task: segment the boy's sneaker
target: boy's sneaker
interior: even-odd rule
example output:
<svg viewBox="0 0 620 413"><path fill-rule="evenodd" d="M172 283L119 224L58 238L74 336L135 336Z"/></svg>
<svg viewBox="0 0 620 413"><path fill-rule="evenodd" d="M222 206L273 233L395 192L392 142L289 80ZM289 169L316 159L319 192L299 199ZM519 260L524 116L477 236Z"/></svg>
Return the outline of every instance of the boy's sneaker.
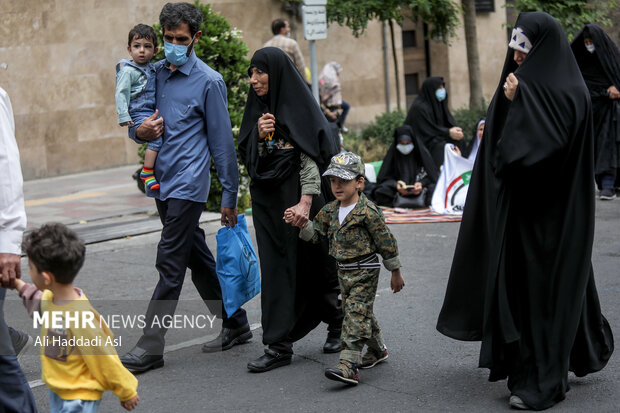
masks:
<svg viewBox="0 0 620 413"><path fill-rule="evenodd" d="M382 352L378 354L374 351L370 349L368 349L362 358L362 362L358 366L359 368L364 369L368 369L373 367L381 362L385 361L388 357L388 351L385 347Z"/></svg>
<svg viewBox="0 0 620 413"><path fill-rule="evenodd" d="M359 382L359 377L358 370L356 366L350 362L345 360L340 360L339 364L333 368L329 368L325 369L325 376L329 379L346 383L352 385L357 385Z"/></svg>
<svg viewBox="0 0 620 413"><path fill-rule="evenodd" d="M616 198L616 194L614 189L612 188L605 188L600 191L600 196L599 196L601 200L612 200Z"/></svg>

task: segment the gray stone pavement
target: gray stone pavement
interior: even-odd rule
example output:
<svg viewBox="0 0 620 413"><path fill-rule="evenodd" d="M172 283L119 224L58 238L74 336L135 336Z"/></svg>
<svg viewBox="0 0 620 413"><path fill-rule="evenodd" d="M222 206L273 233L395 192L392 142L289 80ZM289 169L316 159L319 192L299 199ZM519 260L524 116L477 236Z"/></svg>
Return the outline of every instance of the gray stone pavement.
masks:
<svg viewBox="0 0 620 413"><path fill-rule="evenodd" d="M141 400L137 411L162 412L176 411L199 412L206 411L301 412L336 411L453 412L492 412L508 410L508 393L505 382L488 383L486 370L476 368L480 343L459 342L443 337L434 327L442 302L459 224L455 223L390 225L400 245L406 287L400 294L392 294L389 288L389 272L382 270L375 308L390 354L388 362L360 373L361 383L357 387L347 388L324 378L322 369L337 363L337 355L325 355L320 351L327 331L323 324L295 345L295 355L292 365L262 374L248 373L246 363L262 354L259 296L246 305L255 336L251 342L219 354L202 354L199 345L216 334L219 327L207 330L187 329L169 330L164 368L138 375ZM88 244L86 263L76 281L102 314L111 314L127 305L139 312L145 309L157 279L154 263L159 233L155 232ZM602 202L597 200L596 231L593 262L602 308L616 335L620 330L620 313L617 308L620 291L620 201ZM570 377L571 390L564 401L552 409L561 412L620 412L620 362L615 354L602 372L582 378ZM47 391L40 381L40 366L37 351L33 347L21 361L41 411L47 411ZM36 335L14 294L9 293L5 312L16 325ZM182 295L182 304L177 313L191 314L184 306L198 303L199 297L188 274ZM215 251L215 234L219 228L219 222L207 219L203 225L209 246ZM114 394L106 392L100 412L122 411ZM132 347L141 332L135 329L123 335L121 353ZM122 214L108 218L109 223L128 218ZM57 193L46 198L64 194L57 185Z"/></svg>

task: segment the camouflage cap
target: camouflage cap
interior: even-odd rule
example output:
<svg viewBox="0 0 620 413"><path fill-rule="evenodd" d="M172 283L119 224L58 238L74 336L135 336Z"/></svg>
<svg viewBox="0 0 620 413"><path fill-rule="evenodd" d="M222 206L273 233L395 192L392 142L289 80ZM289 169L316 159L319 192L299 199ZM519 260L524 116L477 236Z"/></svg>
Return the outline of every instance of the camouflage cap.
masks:
<svg viewBox="0 0 620 413"><path fill-rule="evenodd" d="M351 180L360 175L364 175L365 171L365 167L361 157L351 152L342 152L332 157L328 169L323 174L323 176L335 176L345 180Z"/></svg>

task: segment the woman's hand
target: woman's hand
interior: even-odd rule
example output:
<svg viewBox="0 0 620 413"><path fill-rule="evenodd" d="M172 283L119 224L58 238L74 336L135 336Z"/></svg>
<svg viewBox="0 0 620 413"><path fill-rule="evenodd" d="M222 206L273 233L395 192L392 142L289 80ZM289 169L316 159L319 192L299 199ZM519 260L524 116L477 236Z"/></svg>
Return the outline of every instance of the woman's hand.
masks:
<svg viewBox="0 0 620 413"><path fill-rule="evenodd" d="M457 155L462 156L461 150L456 146L454 145L452 145L451 150L457 154Z"/></svg>
<svg viewBox="0 0 620 413"><path fill-rule="evenodd" d="M266 113L258 119L257 125L258 125L259 138L264 139L269 134L275 131L275 118L271 113Z"/></svg>
<svg viewBox="0 0 620 413"><path fill-rule="evenodd" d="M611 85L607 90L609 94L609 98L612 99L619 99L620 97L620 93L614 85Z"/></svg>
<svg viewBox="0 0 620 413"><path fill-rule="evenodd" d="M464 135L462 129L462 128L456 126L449 128L449 134L451 139L455 140L459 140L463 139Z"/></svg>
<svg viewBox="0 0 620 413"><path fill-rule="evenodd" d="M310 210L312 203L312 195L302 195L299 203L296 205L287 209L284 218L285 222L289 223L296 227L303 228L309 220L309 216Z"/></svg>
<svg viewBox="0 0 620 413"><path fill-rule="evenodd" d="M406 185L407 184L403 181L399 180L396 185L396 188L399 193L403 196L407 196L409 194L409 190L405 187Z"/></svg>
<svg viewBox="0 0 620 413"><path fill-rule="evenodd" d="M423 187L421 183L422 182L416 182L411 190L411 193L414 195L419 195L422 191Z"/></svg>
<svg viewBox="0 0 620 413"><path fill-rule="evenodd" d="M504 91L506 98L512 101L514 98L518 84L518 80L514 74L510 73L506 79L506 81L504 84Z"/></svg>

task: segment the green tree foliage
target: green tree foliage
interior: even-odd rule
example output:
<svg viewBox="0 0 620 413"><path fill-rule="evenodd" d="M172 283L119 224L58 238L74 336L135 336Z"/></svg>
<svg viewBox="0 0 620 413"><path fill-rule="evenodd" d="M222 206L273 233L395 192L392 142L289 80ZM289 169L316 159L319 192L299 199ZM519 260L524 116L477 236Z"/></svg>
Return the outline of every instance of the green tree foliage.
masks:
<svg viewBox="0 0 620 413"><path fill-rule="evenodd" d="M249 65L246 55L250 51L241 38L241 31L232 27L225 18L219 15L207 4L201 4L196 0L195 5L201 9L203 16L203 21L201 26L202 36L194 47L197 57L221 74L227 87L228 97L228 108L236 144L237 139L249 88L249 80L247 72ZM215 169L212 164L211 171L211 183L209 197L207 204L207 210L214 211L220 211L222 189ZM238 161L240 172L240 183L238 207L241 211L249 205L248 181L244 166ZM152 25L158 34L159 44L163 46L163 40L160 24ZM165 59L163 47L160 47L155 60ZM138 152L143 156L143 150Z"/></svg>
<svg viewBox="0 0 620 413"><path fill-rule="evenodd" d="M617 0L515 0L511 4L507 4L507 7L514 7L518 12L533 11L544 11L555 17L562 25L567 35L569 41L572 41L573 37L587 23L595 23L600 25L609 26L611 25L609 14L612 9L618 5Z"/></svg>
<svg viewBox="0 0 620 413"><path fill-rule="evenodd" d="M400 24L405 16L403 12L415 21L421 19L430 26L429 36L445 41L455 35L455 30L459 24L458 15L461 11L460 6L452 0L328 0L326 9L329 23L335 22L342 26L348 26L357 38L364 33L369 22L376 19L381 21L393 19ZM302 3L303 0L280 0L285 3Z"/></svg>

